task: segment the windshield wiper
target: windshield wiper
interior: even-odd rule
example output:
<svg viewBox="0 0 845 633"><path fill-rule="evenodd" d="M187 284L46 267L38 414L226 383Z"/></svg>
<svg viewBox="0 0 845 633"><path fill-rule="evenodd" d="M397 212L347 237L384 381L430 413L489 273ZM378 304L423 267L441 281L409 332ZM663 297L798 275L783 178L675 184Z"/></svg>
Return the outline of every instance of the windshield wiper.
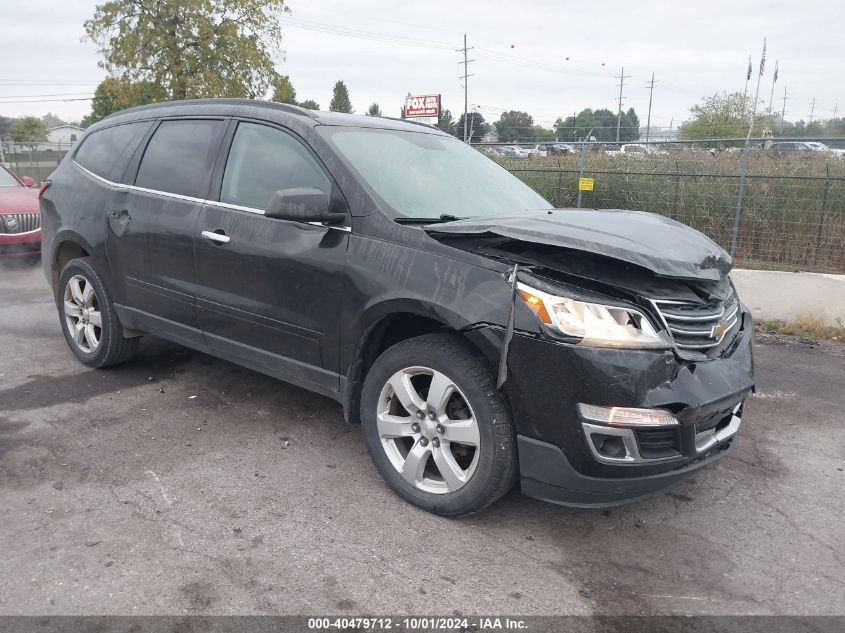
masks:
<svg viewBox="0 0 845 633"><path fill-rule="evenodd" d="M438 218L422 217L398 217L394 218L394 222L401 224L411 224L422 223L429 224L449 222L465 219L464 218L449 214L441 214Z"/></svg>

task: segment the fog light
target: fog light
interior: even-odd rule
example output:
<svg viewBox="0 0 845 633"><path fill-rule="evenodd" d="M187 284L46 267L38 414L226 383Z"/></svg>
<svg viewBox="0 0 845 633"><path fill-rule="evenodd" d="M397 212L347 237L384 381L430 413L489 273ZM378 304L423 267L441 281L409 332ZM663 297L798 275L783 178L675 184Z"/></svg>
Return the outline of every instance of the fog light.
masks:
<svg viewBox="0 0 845 633"><path fill-rule="evenodd" d="M676 426L681 423L669 411L658 409L650 409L615 407L608 407L579 403L579 410L582 417L588 420L611 426L630 427L651 427Z"/></svg>

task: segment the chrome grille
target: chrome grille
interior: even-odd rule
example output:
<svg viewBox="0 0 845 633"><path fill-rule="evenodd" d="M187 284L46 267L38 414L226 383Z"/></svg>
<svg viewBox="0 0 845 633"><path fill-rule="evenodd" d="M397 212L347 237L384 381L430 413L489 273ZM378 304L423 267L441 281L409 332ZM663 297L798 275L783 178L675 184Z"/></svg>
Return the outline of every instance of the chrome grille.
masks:
<svg viewBox="0 0 845 633"><path fill-rule="evenodd" d="M0 234L16 234L32 232L40 228L40 213L28 213L26 214L0 214Z"/></svg>
<svg viewBox="0 0 845 633"><path fill-rule="evenodd" d="M653 303L674 340L676 346L680 349L704 352L719 345L736 327L740 319L739 302L736 294L732 292L727 299L707 304L697 304L689 302L666 300L654 300Z"/></svg>

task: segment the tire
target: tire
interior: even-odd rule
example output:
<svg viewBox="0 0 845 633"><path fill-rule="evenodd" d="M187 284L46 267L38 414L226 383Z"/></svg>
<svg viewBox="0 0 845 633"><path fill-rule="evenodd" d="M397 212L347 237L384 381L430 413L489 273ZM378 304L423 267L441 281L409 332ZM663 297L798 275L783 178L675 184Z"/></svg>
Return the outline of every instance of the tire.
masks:
<svg viewBox="0 0 845 633"><path fill-rule="evenodd" d="M115 365L128 361L137 352L138 338L124 338L121 325L116 314L110 293L89 257L70 260L61 272L58 287L58 307L61 326L68 345L79 361L90 367L101 368Z"/></svg>
<svg viewBox="0 0 845 633"><path fill-rule="evenodd" d="M376 467L393 490L405 500L427 511L447 517L459 517L480 511L512 489L518 471L514 428L507 405L496 387L494 374L480 356L457 335L431 334L403 341L386 350L374 363L365 378L361 401L361 418L364 440Z"/></svg>

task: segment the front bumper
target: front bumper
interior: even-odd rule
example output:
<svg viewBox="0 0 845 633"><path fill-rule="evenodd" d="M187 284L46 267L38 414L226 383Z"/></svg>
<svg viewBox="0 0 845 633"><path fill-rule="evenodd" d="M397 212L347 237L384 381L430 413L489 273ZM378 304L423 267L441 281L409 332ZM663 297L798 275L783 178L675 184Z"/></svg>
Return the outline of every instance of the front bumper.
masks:
<svg viewBox="0 0 845 633"><path fill-rule="evenodd" d="M504 386L517 430L522 490L526 495L564 504L580 506L613 505L642 498L659 491L721 457L733 443L742 413L742 404L753 389L753 325L750 313L743 307L740 329L721 358L699 362L680 359L672 350L621 350L586 348L555 343L543 338L516 333L510 344L507 381ZM623 459L602 458L590 433L616 434L617 428L598 425L582 418L577 404L669 410L681 424L673 428L628 432Z"/></svg>
<svg viewBox="0 0 845 633"><path fill-rule="evenodd" d="M27 257L39 255L41 251L41 229L31 232L16 234L0 234L0 259L4 258Z"/></svg>

